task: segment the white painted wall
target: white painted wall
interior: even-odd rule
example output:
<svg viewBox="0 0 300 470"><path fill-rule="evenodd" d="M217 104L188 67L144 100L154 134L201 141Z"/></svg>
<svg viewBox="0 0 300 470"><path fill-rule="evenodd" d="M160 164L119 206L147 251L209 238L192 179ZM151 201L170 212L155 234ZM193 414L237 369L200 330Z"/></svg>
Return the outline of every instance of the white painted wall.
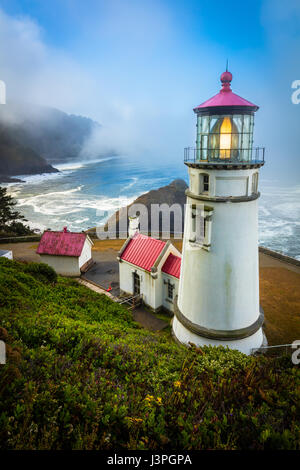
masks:
<svg viewBox="0 0 300 470"><path fill-rule="evenodd" d="M58 274L65 276L80 276L79 259L78 257L62 256L58 256L42 254L41 253L40 258L41 262L45 263L52 267Z"/></svg>
<svg viewBox="0 0 300 470"><path fill-rule="evenodd" d="M181 311L189 320L203 327L219 330L232 330L247 327L256 321L259 315L258 239L258 199L246 202L226 202L226 203L207 201L206 204L213 208L211 228L211 247L209 251L191 245L189 241L191 230L191 218L186 216L181 271L181 276L179 285L178 304ZM252 186L252 175L259 170L211 170L204 172L210 174L210 196L245 195L245 188L241 182L247 178L247 194ZM194 341L198 338L196 344L216 344L189 332L174 318L174 331L178 339L183 342ZM257 347L262 336L262 332L253 335L253 347ZM199 179L199 174L203 170L189 169L194 181ZM205 203L188 197L187 204ZM246 343L251 345L251 340L247 339Z"/></svg>
<svg viewBox="0 0 300 470"><path fill-rule="evenodd" d="M132 264L122 260L119 264L119 274L120 290L133 295L133 273L136 272L140 277L140 290L143 297L143 301L152 308L155 309L157 308L155 291L158 285L157 280L153 278L149 272L142 269Z"/></svg>
<svg viewBox="0 0 300 470"><path fill-rule="evenodd" d="M162 273L162 303L163 307L172 312L174 311L174 300L177 295L178 295L179 279L173 276L169 275L165 273ZM168 279L175 286L173 292L173 301L171 301L168 297L168 285L164 283L164 281L168 282Z"/></svg>
<svg viewBox="0 0 300 470"><path fill-rule="evenodd" d="M40 254L41 262L45 263L52 267L58 274L65 276L72 276L76 277L81 275L80 269L85 263L91 259L92 255L91 250L93 243L88 236L84 243L80 257L60 256L44 254Z"/></svg>
<svg viewBox="0 0 300 470"><path fill-rule="evenodd" d="M157 267L157 287L155 291L155 302L156 308L160 308L164 303L165 295L164 287L164 283L163 281L166 274L161 271L162 267L164 264L166 260L171 253L174 255L181 257L181 254L171 243L160 261ZM173 311L173 307L169 310ZM171 277L175 280L176 278ZM169 304L168 302L167 305Z"/></svg>
<svg viewBox="0 0 300 470"><path fill-rule="evenodd" d="M199 346L220 346L220 345L241 351L245 354L251 354L251 349L258 348L262 346L263 340L263 336L261 328L253 335L249 337L240 340L230 341L220 341L204 338L200 339L198 335L192 333L188 330L179 322L174 315L172 327L173 332L177 338L184 344L188 345L189 342L193 343Z"/></svg>
<svg viewBox="0 0 300 470"><path fill-rule="evenodd" d="M92 255L92 250L91 252L92 244L92 243L88 237L87 237L83 246L82 252L79 258L79 268L81 268L85 263L91 259Z"/></svg>
<svg viewBox="0 0 300 470"><path fill-rule="evenodd" d="M254 174L258 173L258 169L232 170L201 170L194 168L189 168L190 186L190 190L195 194L201 194L201 189L200 180L201 174L209 174L209 193L204 193L211 196L240 196L251 195L252 191L252 178Z"/></svg>
<svg viewBox="0 0 300 470"><path fill-rule="evenodd" d="M119 261L119 275L120 289L126 293L133 294L133 273L136 272L140 275L140 288L144 303L148 305L155 310L161 308L163 305L170 310L173 311L173 306L164 300L166 296L165 286L163 280L166 273L162 273L161 269L169 254L172 253L177 256L181 256L180 253L171 243L160 261L157 267L156 279L152 276L150 272L144 270L132 264L125 261ZM172 276L170 276L174 282L178 284L178 280Z"/></svg>

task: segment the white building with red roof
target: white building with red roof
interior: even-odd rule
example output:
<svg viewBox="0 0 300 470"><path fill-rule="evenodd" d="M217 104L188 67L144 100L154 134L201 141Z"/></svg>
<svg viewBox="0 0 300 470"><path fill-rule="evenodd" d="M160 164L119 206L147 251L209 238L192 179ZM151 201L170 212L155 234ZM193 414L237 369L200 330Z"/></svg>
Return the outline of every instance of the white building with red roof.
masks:
<svg viewBox="0 0 300 470"><path fill-rule="evenodd" d="M89 236L85 233L69 232L66 227L61 231L45 231L43 234L38 246L37 253L41 256L41 261L49 265L59 274L66 276L71 276L78 277L82 272L86 272L89 267L93 264L91 250L93 243Z"/></svg>
<svg viewBox="0 0 300 470"><path fill-rule="evenodd" d="M119 271L120 291L128 295L140 295L144 303L156 311L163 308L169 311L173 311L173 302L178 291L178 285L180 273L181 255L179 251L172 245L170 241L167 242L137 233L127 239L119 253Z"/></svg>

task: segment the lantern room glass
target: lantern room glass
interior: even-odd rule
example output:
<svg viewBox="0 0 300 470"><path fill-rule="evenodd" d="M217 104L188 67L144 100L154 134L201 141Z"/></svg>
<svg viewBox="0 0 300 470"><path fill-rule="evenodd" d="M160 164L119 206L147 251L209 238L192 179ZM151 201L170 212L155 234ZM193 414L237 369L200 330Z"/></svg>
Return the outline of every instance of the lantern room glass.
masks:
<svg viewBox="0 0 300 470"><path fill-rule="evenodd" d="M250 161L252 154L254 117L253 114L233 114L211 115L203 115L199 114L197 121L197 133L196 150L197 160L202 161Z"/></svg>

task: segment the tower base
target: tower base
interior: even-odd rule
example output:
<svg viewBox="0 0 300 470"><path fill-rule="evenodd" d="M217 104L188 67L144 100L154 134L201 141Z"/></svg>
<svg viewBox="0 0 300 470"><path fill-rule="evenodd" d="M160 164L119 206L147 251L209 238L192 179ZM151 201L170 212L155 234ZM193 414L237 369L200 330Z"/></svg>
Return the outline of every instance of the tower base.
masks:
<svg viewBox="0 0 300 470"><path fill-rule="evenodd" d="M206 338L192 332L188 329L180 322L175 315L172 322L172 332L176 340L183 344L188 345L189 343L193 343L197 346L221 346L225 347L227 346L231 349L235 349L245 354L249 355L252 353L252 349L258 348L262 346L264 340L262 328L260 328L252 335L245 338L232 340L221 340Z"/></svg>

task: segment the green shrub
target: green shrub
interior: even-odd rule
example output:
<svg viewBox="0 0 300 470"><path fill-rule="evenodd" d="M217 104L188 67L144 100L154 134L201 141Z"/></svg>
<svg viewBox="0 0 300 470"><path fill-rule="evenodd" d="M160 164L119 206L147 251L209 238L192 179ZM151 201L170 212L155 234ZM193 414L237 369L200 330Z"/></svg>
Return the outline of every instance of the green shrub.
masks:
<svg viewBox="0 0 300 470"><path fill-rule="evenodd" d="M24 270L25 272L30 274L37 279L43 282L44 281L45 282L56 283L57 279L57 274L55 270L51 267L48 265L44 263L30 263L26 265Z"/></svg>
<svg viewBox="0 0 300 470"><path fill-rule="evenodd" d="M299 449L300 372L287 356L277 359L248 357L239 352L220 347L186 348L178 345L165 336L148 332L138 326L125 308L69 279L59 277L55 284L39 272L30 272L24 264L0 259L0 336L7 344L8 355L7 365L0 365L0 449L146 449L153 450L240 449Z"/></svg>

